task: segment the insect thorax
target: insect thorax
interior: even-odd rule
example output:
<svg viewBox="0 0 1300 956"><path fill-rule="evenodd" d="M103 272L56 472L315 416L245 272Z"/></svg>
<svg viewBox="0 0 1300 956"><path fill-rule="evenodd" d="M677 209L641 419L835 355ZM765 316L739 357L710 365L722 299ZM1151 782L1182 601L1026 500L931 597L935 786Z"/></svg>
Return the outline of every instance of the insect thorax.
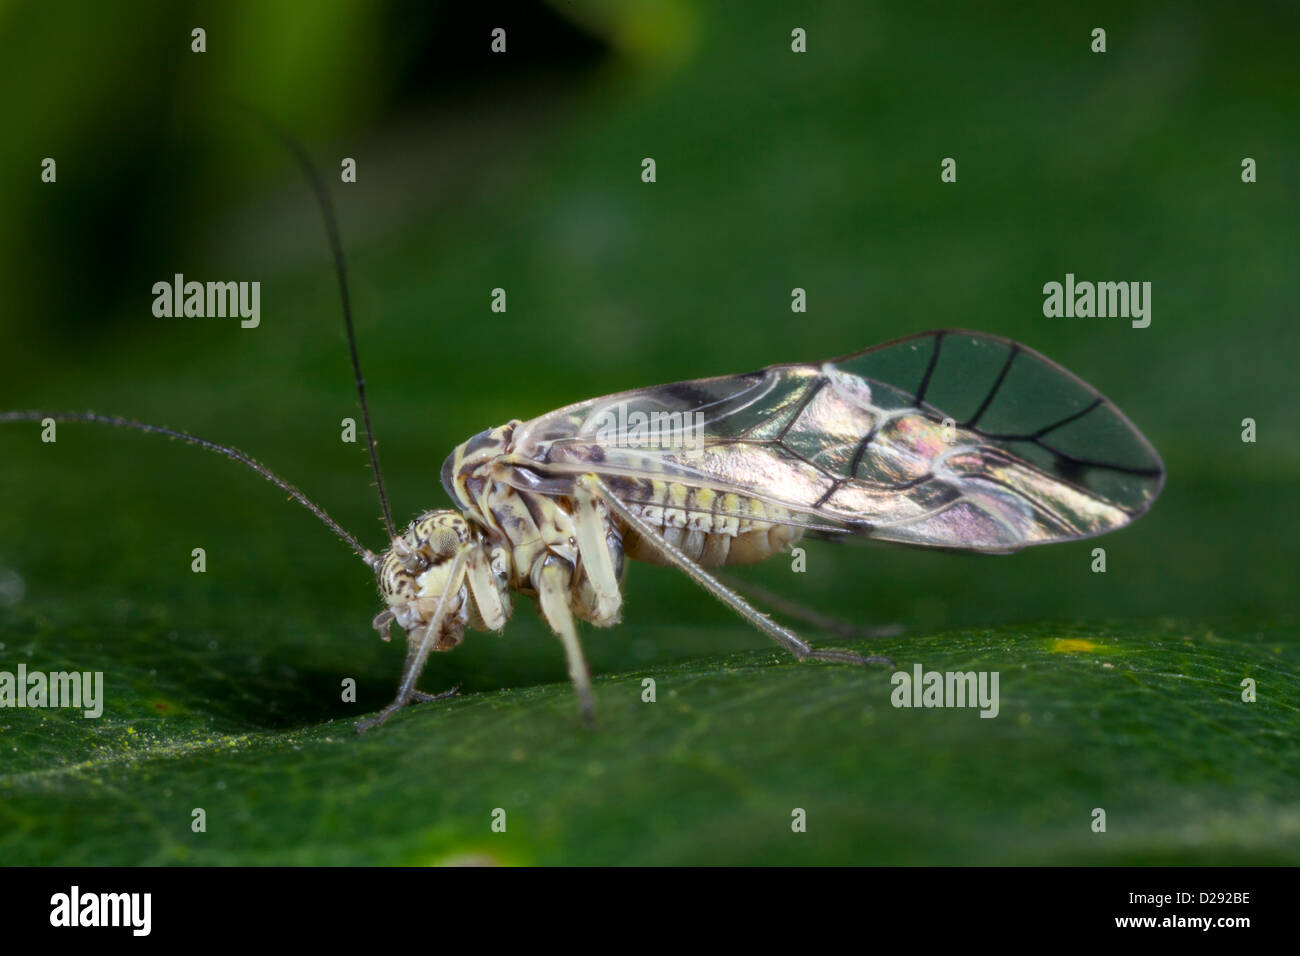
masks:
<svg viewBox="0 0 1300 956"><path fill-rule="evenodd" d="M565 564L572 583L575 600L573 610L581 617L589 617L590 608L585 606L584 595L589 589L579 562L570 496L538 493L519 486L540 479L510 460L511 441L519 420L476 435L453 451L442 467L442 480L445 488L484 537L509 551L510 587L527 594L537 593L536 577L547 559ZM600 513L607 545L620 578L623 561L621 533L606 511Z"/></svg>

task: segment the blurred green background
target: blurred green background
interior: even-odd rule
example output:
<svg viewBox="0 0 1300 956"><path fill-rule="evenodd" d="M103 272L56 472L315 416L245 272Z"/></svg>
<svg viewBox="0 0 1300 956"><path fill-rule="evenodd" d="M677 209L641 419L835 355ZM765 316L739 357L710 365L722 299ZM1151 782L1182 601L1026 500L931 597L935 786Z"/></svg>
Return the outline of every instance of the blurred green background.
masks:
<svg viewBox="0 0 1300 956"><path fill-rule="evenodd" d="M477 4L257 3L0 4L0 74L5 102L0 225L0 408L92 409L172 426L244 449L295 483L374 549L384 544L362 446L339 441L340 419L357 415L335 286L318 209L288 155L237 107L251 102L301 139L330 182L349 259L361 348L390 496L400 521L446 503L437 470L453 446L486 427L614 390L832 356L924 329L951 326L1001 333L1046 353L1113 398L1161 451L1170 479L1153 512L1116 536L996 558L812 544L803 576L779 558L747 577L860 625L901 623L906 635L877 645L904 666L1002 671L1003 715L892 710L888 672L794 666L676 573L631 567L624 625L584 635L603 713L599 734L580 731L559 647L523 600L504 636L476 635L426 669L426 691L464 682L462 699L410 711L358 742L350 720L390 700L403 655L368 629L379 605L369 573L313 519L251 473L202 452L146 436L70 424L47 446L33 425L0 427L0 668L105 670L110 703L98 722L60 712L0 711L0 859L25 863L451 862L713 863L1296 862L1300 856L1294 584L1300 557L1294 502L1300 455L1295 416L1297 157L1294 6L1099 3L1086 13L1005 5L580 2ZM1153 323L1043 317L1041 287L1065 276L1153 282ZM261 327L226 319L155 319L151 286L182 271L188 279L261 281ZM790 834L791 807L809 809L809 833ZM1240 703L1241 678L1260 680L1259 703ZM487 830L494 807L511 813L507 834ZM1087 829L1097 806L1114 821L1104 836ZM357 159L358 182L337 181L342 157ZM342 678L358 679L359 703L339 701ZM658 680L659 703L640 702L642 677ZM790 313L791 288L807 289L808 313ZM207 574L189 572L193 547L207 549ZM208 833L190 831L194 806L208 809ZM940 183L942 158L957 159L958 182ZM45 156L57 159L57 184L39 181ZM806 29L808 53L791 53L792 28ZM1242 184L1242 158L1257 160L1258 183ZM1107 549L1107 573L1089 571L1096 545ZM490 311L493 288L507 289L508 312ZM192 54L190 29L202 26L208 52ZM488 50L496 26L507 30L507 53ZM1107 29L1107 53L1089 51L1096 26ZM641 182L642 158L656 159L658 182ZM1257 421L1258 442L1240 440L1245 417Z"/></svg>

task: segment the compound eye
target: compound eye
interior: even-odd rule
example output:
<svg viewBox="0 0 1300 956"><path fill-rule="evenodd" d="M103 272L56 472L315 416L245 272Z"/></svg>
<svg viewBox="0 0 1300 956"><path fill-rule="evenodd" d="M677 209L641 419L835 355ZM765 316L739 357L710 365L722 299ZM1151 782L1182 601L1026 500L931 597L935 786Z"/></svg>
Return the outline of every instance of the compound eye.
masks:
<svg viewBox="0 0 1300 956"><path fill-rule="evenodd" d="M437 561L454 557L461 543L460 537L454 529L444 526L434 528L427 540L427 548Z"/></svg>
<svg viewBox="0 0 1300 956"><path fill-rule="evenodd" d="M443 512L427 516L418 522L416 528L417 546L431 561L438 562L453 557L466 537L463 520L453 513Z"/></svg>

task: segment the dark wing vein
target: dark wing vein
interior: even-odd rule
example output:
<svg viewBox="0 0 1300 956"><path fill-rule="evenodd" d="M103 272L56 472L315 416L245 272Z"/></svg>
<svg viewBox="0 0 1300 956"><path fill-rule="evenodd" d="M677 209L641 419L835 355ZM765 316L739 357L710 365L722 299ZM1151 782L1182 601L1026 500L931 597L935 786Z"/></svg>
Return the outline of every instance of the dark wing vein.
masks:
<svg viewBox="0 0 1300 956"><path fill-rule="evenodd" d="M1014 344L1009 351L1008 356L994 383L977 410L966 423L964 427L974 427L982 416L986 412L1001 388L1013 363L1022 350L1019 344Z"/></svg>

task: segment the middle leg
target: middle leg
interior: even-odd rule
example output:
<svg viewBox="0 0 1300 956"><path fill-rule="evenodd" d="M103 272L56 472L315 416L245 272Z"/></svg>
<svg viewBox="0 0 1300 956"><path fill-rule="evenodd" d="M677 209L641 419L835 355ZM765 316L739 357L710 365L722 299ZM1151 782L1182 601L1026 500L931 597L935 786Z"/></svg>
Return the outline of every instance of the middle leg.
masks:
<svg viewBox="0 0 1300 956"><path fill-rule="evenodd" d="M594 699L589 671L577 633L570 606L572 574L569 564L554 556L546 556L538 573L536 582L542 614L555 633L559 636L566 652L569 674L580 701L584 722L590 725L594 724Z"/></svg>

